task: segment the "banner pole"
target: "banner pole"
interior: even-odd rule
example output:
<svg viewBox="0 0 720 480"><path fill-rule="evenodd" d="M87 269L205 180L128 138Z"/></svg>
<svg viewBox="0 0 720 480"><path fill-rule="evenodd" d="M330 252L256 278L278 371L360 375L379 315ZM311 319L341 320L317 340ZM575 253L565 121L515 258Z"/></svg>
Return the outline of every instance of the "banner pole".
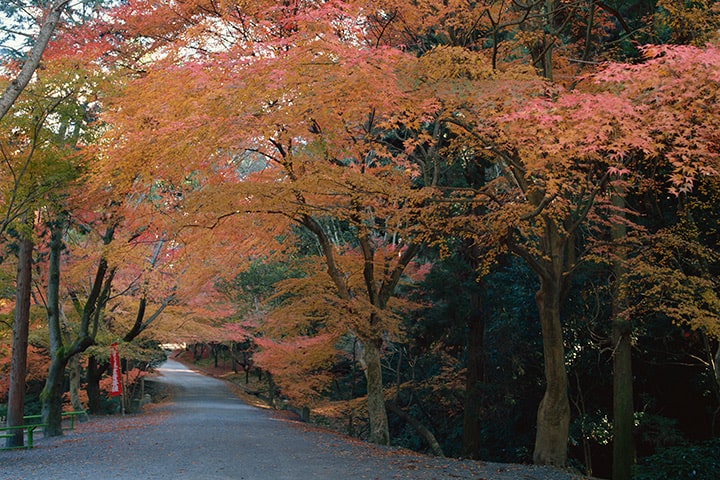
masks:
<svg viewBox="0 0 720 480"><path fill-rule="evenodd" d="M125 405L126 398L125 393L125 385L123 385L123 390L121 396L121 402L122 416L125 416L126 412ZM126 382L122 382L125 384L126 384Z"/></svg>
<svg viewBox="0 0 720 480"><path fill-rule="evenodd" d="M126 412L126 405L125 407L126 397L127 375L128 374L127 369L127 364L126 366L125 378L123 382L123 379L122 373L120 375L122 387L121 392L121 396L122 402L121 400L122 408L122 416L125 416ZM122 362L120 358L120 365L122 365ZM122 367L120 371L123 372L122 371Z"/></svg>

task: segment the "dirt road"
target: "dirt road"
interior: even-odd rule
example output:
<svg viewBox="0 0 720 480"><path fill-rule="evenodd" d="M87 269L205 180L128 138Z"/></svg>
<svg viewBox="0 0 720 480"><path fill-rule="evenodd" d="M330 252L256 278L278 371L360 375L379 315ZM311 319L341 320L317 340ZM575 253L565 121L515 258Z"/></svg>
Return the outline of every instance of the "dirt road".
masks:
<svg viewBox="0 0 720 480"><path fill-rule="evenodd" d="M60 438L38 439L32 451L0 451L0 479L118 480L171 479L225 480L329 480L359 479L476 480L565 480L579 477L555 470L516 465L493 464L426 457L391 448L376 447L296 422L278 418L269 412L247 405L234 396L224 381L200 375L169 359L161 368L160 381L172 386L175 392L172 401L148 409L142 414L130 416L95 417Z"/></svg>

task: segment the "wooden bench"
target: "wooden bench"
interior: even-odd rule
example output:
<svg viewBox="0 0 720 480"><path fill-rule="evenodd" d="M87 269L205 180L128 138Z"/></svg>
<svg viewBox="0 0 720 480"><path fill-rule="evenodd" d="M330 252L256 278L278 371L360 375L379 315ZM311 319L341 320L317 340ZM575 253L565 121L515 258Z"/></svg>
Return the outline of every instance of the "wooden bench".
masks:
<svg viewBox="0 0 720 480"><path fill-rule="evenodd" d="M14 447L10 447L0 446L0 450L4 450L25 448L29 449L33 448L33 434L36 429L45 426L45 424L41 424L29 424L17 426L4 426L0 427L0 438L10 438L15 436L17 431L20 430L24 431L27 435L27 444Z"/></svg>

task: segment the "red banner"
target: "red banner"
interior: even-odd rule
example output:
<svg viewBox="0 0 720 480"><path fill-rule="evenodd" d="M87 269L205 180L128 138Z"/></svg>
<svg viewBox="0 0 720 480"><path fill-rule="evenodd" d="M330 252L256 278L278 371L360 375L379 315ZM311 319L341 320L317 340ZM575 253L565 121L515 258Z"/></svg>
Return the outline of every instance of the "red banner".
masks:
<svg viewBox="0 0 720 480"><path fill-rule="evenodd" d="M111 387L109 395L112 397L122 395L121 374L120 356L119 355L118 345L116 342L111 345L110 356L110 363L112 374L112 380Z"/></svg>

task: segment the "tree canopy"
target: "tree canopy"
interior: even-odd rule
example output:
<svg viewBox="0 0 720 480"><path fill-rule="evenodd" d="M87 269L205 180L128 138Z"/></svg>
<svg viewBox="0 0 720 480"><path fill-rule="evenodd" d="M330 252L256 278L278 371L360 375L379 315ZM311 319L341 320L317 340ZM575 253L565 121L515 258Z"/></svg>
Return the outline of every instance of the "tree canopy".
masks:
<svg viewBox="0 0 720 480"><path fill-rule="evenodd" d="M430 447L471 456L564 466L577 460L592 474L592 456L602 457L613 437L626 456L612 475L627 479L635 451L654 454L639 427L601 427L612 415L657 419L667 402L649 386L661 380L644 370L652 363L690 363L709 430L683 419L687 437L700 441L716 435L720 404L717 216L714 211L720 165L718 8L715 2L483 1L291 1L279 2L129 0L83 20L60 23L46 49L42 65L0 118L3 185L1 234L19 228L18 218L34 213L35 256L47 294L49 338L44 341L61 377L72 354L85 355L89 385L100 385L109 344L120 337L127 351L151 341L220 345L271 375L271 389L306 407L363 397L368 440L381 444L408 437L394 416L409 423ZM504 446L533 454L500 453L489 445L499 436L482 422L522 405L512 424L518 441L500 439ZM625 404L599 399L622 395L616 380L637 366L644 375ZM9 90L30 62L3 64ZM453 417L461 436L433 423L430 403L439 415ZM687 358L671 360L668 341Z"/></svg>

